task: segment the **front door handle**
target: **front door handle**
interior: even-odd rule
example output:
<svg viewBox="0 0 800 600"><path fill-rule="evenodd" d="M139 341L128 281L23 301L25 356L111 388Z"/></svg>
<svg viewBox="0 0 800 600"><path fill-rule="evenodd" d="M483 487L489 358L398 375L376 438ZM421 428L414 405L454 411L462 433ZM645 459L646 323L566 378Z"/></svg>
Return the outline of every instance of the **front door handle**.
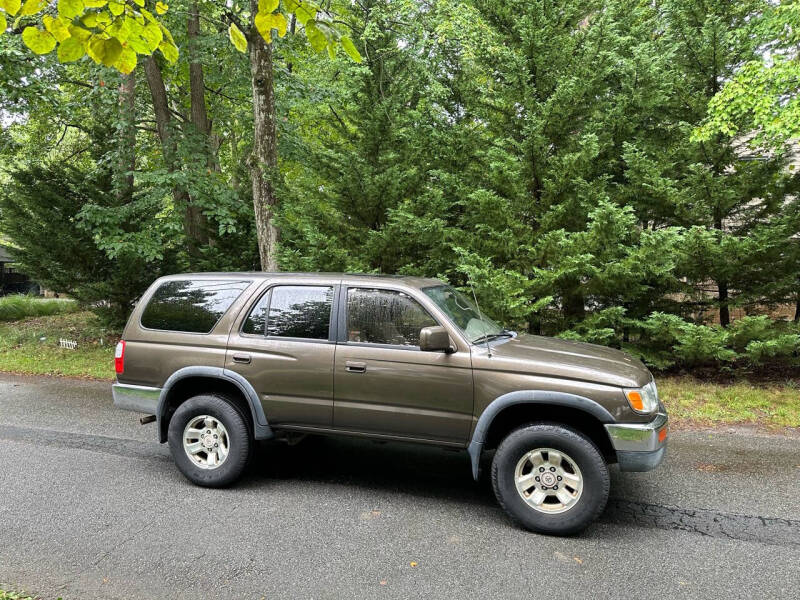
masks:
<svg viewBox="0 0 800 600"><path fill-rule="evenodd" d="M345 371L353 373L364 373L366 370L366 363L360 362L346 361L345 366Z"/></svg>
<svg viewBox="0 0 800 600"><path fill-rule="evenodd" d="M232 358L234 363L245 364L251 364L251 356L248 354L233 354Z"/></svg>

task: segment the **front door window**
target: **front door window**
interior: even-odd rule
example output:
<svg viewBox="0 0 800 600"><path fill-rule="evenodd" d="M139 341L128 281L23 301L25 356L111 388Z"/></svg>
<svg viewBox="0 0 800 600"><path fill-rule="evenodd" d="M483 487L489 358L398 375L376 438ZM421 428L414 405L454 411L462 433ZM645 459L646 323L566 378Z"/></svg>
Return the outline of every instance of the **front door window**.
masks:
<svg viewBox="0 0 800 600"><path fill-rule="evenodd" d="M437 323L419 303L408 295L398 291L366 288L349 288L347 298L347 341L354 342L401 346L418 347L420 330L425 327L438 325Z"/></svg>

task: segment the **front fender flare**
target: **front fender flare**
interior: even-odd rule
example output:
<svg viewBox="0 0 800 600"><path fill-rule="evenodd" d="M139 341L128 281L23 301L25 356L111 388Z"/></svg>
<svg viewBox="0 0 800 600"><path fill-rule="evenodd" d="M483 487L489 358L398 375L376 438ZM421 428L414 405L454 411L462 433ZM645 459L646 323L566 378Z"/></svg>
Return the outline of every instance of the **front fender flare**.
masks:
<svg viewBox="0 0 800 600"><path fill-rule="evenodd" d="M171 390L179 381L194 377L214 378L233 384L239 389L249 405L253 423L255 439L269 439L275 436L267 421L258 394L249 382L241 375L233 371L217 367L197 366L183 367L172 374L165 383L159 396L156 415L159 434L161 443L166 442L166 434L162 425L166 412L167 400Z"/></svg>
<svg viewBox="0 0 800 600"><path fill-rule="evenodd" d="M478 481L480 458L485 440L492 422L497 415L504 409L510 406L520 404L544 404L568 407L580 410L594 417L603 424L616 422L612 415L600 404L588 398L574 394L562 392L534 390L520 390L501 395L490 403L482 413L475 427L471 441L467 449L470 457L473 478Z"/></svg>

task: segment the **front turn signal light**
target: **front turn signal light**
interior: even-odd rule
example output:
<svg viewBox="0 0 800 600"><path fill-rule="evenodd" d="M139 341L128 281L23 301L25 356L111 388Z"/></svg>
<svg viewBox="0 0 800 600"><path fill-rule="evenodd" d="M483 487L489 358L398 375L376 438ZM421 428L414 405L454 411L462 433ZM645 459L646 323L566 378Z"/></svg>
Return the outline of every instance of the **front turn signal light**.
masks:
<svg viewBox="0 0 800 600"><path fill-rule="evenodd" d="M639 412L644 412L644 402L640 391L636 390L627 390L626 393L628 401L631 407L635 410Z"/></svg>
<svg viewBox="0 0 800 600"><path fill-rule="evenodd" d="M658 394L655 384L652 380L650 383L640 388L625 389L624 392L630 406L635 412L647 414L655 412L658 407Z"/></svg>

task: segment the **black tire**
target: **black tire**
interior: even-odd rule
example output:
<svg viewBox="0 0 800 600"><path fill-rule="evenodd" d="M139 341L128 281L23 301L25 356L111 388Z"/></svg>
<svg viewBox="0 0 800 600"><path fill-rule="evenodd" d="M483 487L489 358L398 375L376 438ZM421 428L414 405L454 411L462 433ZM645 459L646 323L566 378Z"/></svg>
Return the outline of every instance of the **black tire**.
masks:
<svg viewBox="0 0 800 600"><path fill-rule="evenodd" d="M215 394L203 394L191 398L180 405L171 418L168 431L168 443L175 463L184 476L194 484L205 487L224 487L230 485L239 478L246 466L251 455L253 443L245 418L234 404L223 396ZM184 449L182 437L185 428L190 420L201 415L208 415L220 421L227 431L229 442L229 451L227 457L218 467L210 469L199 467L191 460Z"/></svg>
<svg viewBox="0 0 800 600"><path fill-rule="evenodd" d="M492 463L492 484L499 504L512 519L527 530L552 535L571 535L583 530L601 514L608 500L610 482L607 464L595 444L583 434L567 426L551 423L538 423L525 426L514 431L504 439L497 450ZM575 504L563 512L551 514L539 511L526 502L518 491L515 482L515 468L524 455L537 448L550 448L563 452L577 464L583 479L583 488Z"/></svg>

